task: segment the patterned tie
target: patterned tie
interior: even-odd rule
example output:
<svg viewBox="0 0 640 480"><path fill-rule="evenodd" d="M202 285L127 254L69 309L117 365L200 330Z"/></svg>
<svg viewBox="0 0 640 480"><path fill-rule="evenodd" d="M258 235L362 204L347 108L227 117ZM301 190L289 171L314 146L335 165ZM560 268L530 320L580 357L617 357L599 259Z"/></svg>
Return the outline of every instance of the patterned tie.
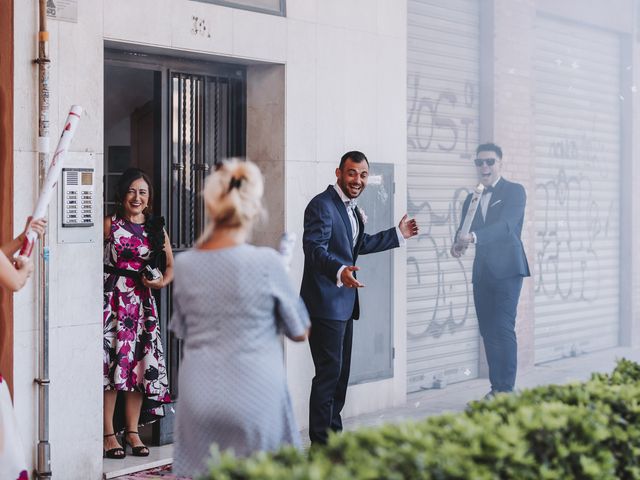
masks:
<svg viewBox="0 0 640 480"><path fill-rule="evenodd" d="M353 245L355 246L357 238L359 231L359 227L356 213L357 201L356 199L351 199L344 202L346 207L352 229L353 239Z"/></svg>
<svg viewBox="0 0 640 480"><path fill-rule="evenodd" d="M483 191L480 204L483 220L486 220L486 216L488 208L488 205L490 200L488 194L491 194L494 190L495 189L491 186L487 186Z"/></svg>

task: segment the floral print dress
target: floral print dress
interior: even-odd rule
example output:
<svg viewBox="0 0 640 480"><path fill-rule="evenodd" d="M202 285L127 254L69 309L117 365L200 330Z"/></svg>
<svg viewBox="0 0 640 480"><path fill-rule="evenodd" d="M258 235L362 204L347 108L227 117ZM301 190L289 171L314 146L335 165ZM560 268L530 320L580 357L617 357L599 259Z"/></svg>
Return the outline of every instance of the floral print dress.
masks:
<svg viewBox="0 0 640 480"><path fill-rule="evenodd" d="M164 415L163 404L171 402L168 388L168 381L160 333L156 303L150 289L144 286L139 278L104 272L104 389L144 393L144 398L140 420L140 424L148 423ZM136 224L114 216L109 237L105 240L105 264L118 269L139 272L151 256L150 243L143 224ZM113 424L118 432L124 426L118 410Z"/></svg>
<svg viewBox="0 0 640 480"><path fill-rule="evenodd" d="M7 384L0 374L0 479L13 480L28 480L28 475L24 452L15 418Z"/></svg>

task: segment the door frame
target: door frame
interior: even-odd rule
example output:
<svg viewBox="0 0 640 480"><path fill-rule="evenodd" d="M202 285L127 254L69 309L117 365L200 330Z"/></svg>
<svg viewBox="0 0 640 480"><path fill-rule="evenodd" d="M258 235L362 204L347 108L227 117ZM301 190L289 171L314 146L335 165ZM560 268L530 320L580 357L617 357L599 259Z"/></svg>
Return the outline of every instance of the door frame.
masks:
<svg viewBox="0 0 640 480"><path fill-rule="evenodd" d="M154 104L159 103L154 124L154 155L155 159L154 178L156 195L154 210L170 221L170 191L172 187L171 128L171 76L175 73L183 73L191 75L201 75L207 77L222 77L242 80L242 104L244 112L239 119L237 143L239 147L238 156L244 156L246 149L246 88L247 74L245 65L238 64L216 63L212 60L179 58L163 53L148 53L141 50L136 50L134 46L121 46L113 47L106 44L104 54L104 64L118 67L149 70L160 73L154 81ZM157 296L159 311L160 328L171 394L174 401L177 384L173 379L172 371L177 371L181 352L180 343L168 330L171 285L160 291ZM152 444L163 445L173 442L173 409L167 407L164 418L153 424L153 433Z"/></svg>

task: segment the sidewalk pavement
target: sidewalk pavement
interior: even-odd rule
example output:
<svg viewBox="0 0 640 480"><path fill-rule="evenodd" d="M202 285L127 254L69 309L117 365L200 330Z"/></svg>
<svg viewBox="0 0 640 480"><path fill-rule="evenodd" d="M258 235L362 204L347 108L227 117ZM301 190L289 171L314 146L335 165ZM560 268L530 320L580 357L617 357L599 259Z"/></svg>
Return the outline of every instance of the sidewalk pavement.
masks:
<svg viewBox="0 0 640 480"><path fill-rule="evenodd" d="M433 389L409 394L404 405L344 419L344 427L347 432L361 427L381 425L385 423L394 423L411 420L418 420L446 412L462 412L469 401L482 399L490 389L488 379L483 378L450 385L443 389ZM534 366L518 373L516 388L520 390L548 384L562 384L578 381L587 381L594 372L608 373L612 371L618 359L625 358L640 363L640 349L625 347L618 347ZM132 480L146 478L159 478L155 476L143 476L145 471L138 474L116 477L120 480ZM307 429L301 432L303 442L307 447L309 442Z"/></svg>
<svg viewBox="0 0 640 480"><path fill-rule="evenodd" d="M432 389L409 394L405 405L345 419L344 430L354 430L360 427L380 425L384 423L395 423L407 420L418 420L447 412L462 412L469 401L482 399L490 390L488 378L482 378L449 385L443 389ZM520 390L548 384L562 384L578 381L587 381L594 372L609 373L614 369L618 359L625 358L640 363L640 348L618 347L537 365L517 373L516 389ZM307 431L302 431L303 441L308 437Z"/></svg>

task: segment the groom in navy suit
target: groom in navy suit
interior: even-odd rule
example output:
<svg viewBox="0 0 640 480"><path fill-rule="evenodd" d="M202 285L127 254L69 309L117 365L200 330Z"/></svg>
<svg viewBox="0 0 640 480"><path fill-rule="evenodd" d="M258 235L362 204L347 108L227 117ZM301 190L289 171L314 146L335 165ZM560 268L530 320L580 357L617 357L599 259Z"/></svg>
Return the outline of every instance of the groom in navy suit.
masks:
<svg viewBox="0 0 640 480"><path fill-rule="evenodd" d="M415 219L408 220L405 214L398 226L372 235L365 234L363 215L355 200L367 185L369 170L368 160L362 152L351 151L344 154L336 171L337 182L312 199L305 210L303 244L305 259L301 293L311 317L311 330L309 340L315 371L310 395L309 432L312 444L326 444L329 431L342 431L342 422L340 414L345 402L351 358L353 320L359 318L358 288L365 287L355 277L359 268L355 265L358 255L379 252L397 247L419 232Z"/></svg>
<svg viewBox="0 0 640 480"><path fill-rule="evenodd" d="M472 242L476 249L472 277L475 309L488 363L491 388L488 397L500 392L510 392L514 389L517 366L517 344L515 326L518 301L524 277L531 276L521 238L526 200L526 192L522 185L508 181L501 176L502 160L502 149L491 142L477 146L475 164L479 179L485 187L469 233L463 235L460 230L470 204L472 195L468 196L463 206L460 225L450 254L458 259Z"/></svg>

